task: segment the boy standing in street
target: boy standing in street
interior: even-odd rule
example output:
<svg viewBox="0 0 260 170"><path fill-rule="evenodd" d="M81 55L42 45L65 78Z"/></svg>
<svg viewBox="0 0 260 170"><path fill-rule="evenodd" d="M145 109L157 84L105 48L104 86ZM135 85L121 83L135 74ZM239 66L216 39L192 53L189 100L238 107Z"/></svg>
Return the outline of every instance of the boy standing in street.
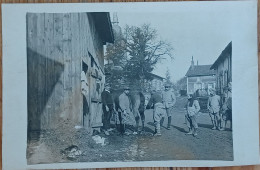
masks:
<svg viewBox="0 0 260 170"><path fill-rule="evenodd" d="M165 106L168 119L168 123L167 128L169 131L171 127L172 116L173 108L176 102L176 98L175 94L171 91L170 86L171 88L171 85L167 83L166 85L165 83L165 92L164 90L162 94L163 102L164 106ZM161 126L163 123L163 119L161 122Z"/></svg>
<svg viewBox="0 0 260 170"><path fill-rule="evenodd" d="M187 114L185 116L188 128L189 128L189 132L185 134L189 135L192 135L197 136L197 131L198 127L197 120L197 116L200 109L200 106L198 101L195 96L196 95L193 95L189 96L187 105L186 110L187 108Z"/></svg>

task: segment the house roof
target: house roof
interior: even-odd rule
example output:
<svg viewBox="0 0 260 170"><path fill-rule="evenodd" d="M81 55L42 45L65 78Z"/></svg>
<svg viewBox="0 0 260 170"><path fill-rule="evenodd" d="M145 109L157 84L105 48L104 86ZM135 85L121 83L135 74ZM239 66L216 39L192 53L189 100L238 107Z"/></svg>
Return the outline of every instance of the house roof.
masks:
<svg viewBox="0 0 260 170"><path fill-rule="evenodd" d="M220 55L211 67L210 69L216 69L218 67L219 63L222 63L225 59L226 58L229 56L230 53L232 56L232 42L230 42L222 52Z"/></svg>
<svg viewBox="0 0 260 170"><path fill-rule="evenodd" d="M166 78L164 78L158 75L152 73L148 73L154 78L157 78L162 80Z"/></svg>
<svg viewBox="0 0 260 170"><path fill-rule="evenodd" d="M97 31L99 32L104 45L107 41L109 43L113 43L114 41L114 36L113 32L112 25L110 18L110 16L108 12L94 12L90 14L94 17L92 18L94 18Z"/></svg>
<svg viewBox="0 0 260 170"><path fill-rule="evenodd" d="M211 66L212 65L195 65L194 64L193 69L191 65L185 76L189 77L200 76L204 76L213 75L217 74L215 72L215 70L210 70Z"/></svg>

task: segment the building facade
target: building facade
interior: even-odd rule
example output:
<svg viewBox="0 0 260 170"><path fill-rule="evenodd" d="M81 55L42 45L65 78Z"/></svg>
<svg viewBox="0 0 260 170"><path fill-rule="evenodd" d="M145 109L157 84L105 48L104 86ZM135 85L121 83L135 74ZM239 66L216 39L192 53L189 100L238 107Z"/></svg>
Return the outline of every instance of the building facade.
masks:
<svg viewBox="0 0 260 170"><path fill-rule="evenodd" d="M102 126L102 112L101 93L103 89L105 80L104 69L104 51L103 46L108 42L112 43L114 39L109 13L104 13L98 12L96 13L27 13L26 19L27 23L27 54L28 100L28 131L42 130L56 128L59 123L65 121L72 126L83 126L91 133L93 128ZM87 95L84 97L82 93L82 76L85 77Z"/></svg>
<svg viewBox="0 0 260 170"><path fill-rule="evenodd" d="M158 75L151 73L149 73L149 78L151 79L147 80L149 79L145 79L145 89L148 93L151 89L155 88L153 89L159 90L163 90L164 88L165 78L162 77Z"/></svg>
<svg viewBox="0 0 260 170"><path fill-rule="evenodd" d="M210 69L215 70L216 72L216 77L217 81L216 85L216 89L219 94L223 94L223 88L227 86L229 82L232 82L232 42L230 42L221 53Z"/></svg>
<svg viewBox="0 0 260 170"><path fill-rule="evenodd" d="M216 86L216 79L215 74L216 76L215 70L211 70L211 65L198 65L194 65L193 56L192 58L191 65L185 76L186 76L187 84L187 94L193 94L199 90L204 91L202 92L208 93L208 90L211 88L215 88Z"/></svg>

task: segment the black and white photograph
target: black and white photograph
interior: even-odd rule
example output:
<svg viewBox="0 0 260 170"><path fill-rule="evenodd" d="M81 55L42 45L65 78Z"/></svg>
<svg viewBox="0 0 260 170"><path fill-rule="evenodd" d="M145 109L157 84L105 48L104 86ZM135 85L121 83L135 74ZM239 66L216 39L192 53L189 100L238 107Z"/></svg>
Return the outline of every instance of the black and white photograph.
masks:
<svg viewBox="0 0 260 170"><path fill-rule="evenodd" d="M259 147L258 120L257 52L256 13L254 2L230 2L221 2L137 3L75 4L11 5L3 6L3 54L3 73L4 77L3 92L3 155L9 155L8 151L20 153L13 159L21 157L20 162L26 168L81 168L114 167L211 166L250 164L256 162ZM14 167L16 166L6 162L5 167ZM20 28L15 26L14 20L21 24ZM21 141L16 147L14 139Z"/></svg>
<svg viewBox="0 0 260 170"><path fill-rule="evenodd" d="M27 158L28 164L67 162L94 162L174 160L222 160L229 161L233 160L232 120L232 40L225 30L214 29L212 22L217 21L203 15L192 16L169 14L101 12L83 13L27 13L27 43L28 109ZM228 24L228 20L221 19L218 24L224 25ZM188 22L194 17L198 17L194 23Z"/></svg>

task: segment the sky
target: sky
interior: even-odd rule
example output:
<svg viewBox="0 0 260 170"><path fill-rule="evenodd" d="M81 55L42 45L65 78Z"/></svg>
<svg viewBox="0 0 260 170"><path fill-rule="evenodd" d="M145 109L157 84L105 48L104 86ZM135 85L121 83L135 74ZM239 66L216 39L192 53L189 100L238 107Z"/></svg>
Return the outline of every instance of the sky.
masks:
<svg viewBox="0 0 260 170"><path fill-rule="evenodd" d="M168 59L158 63L153 73L165 77L166 70L169 69L172 80L175 82L181 78L184 77L191 63L192 55L194 58L194 63L201 65L209 65L214 63L214 62L231 40L232 26L232 17L227 11L218 12L212 9L212 12L200 10L202 11L185 11L176 13L172 12L162 13L127 13L117 12L119 26L123 29L126 24L130 26L140 26L145 23L150 24L152 28L156 29L160 39L171 43L173 50L172 54L175 60ZM111 13L111 20L113 20L113 13Z"/></svg>

